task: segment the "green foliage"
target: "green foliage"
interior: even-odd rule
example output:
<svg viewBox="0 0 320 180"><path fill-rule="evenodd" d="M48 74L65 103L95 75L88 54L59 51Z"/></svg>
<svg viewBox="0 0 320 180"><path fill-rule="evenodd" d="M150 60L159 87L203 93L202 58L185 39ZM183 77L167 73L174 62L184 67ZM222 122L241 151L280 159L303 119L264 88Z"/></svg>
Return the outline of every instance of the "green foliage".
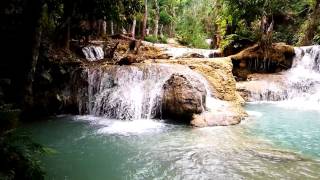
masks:
<svg viewBox="0 0 320 180"><path fill-rule="evenodd" d="M167 12L165 11L161 11L160 14L160 23L164 25L168 25L169 24L174 20L172 16Z"/></svg>
<svg viewBox="0 0 320 180"><path fill-rule="evenodd" d="M167 43L167 37L165 36L161 36L163 37L159 36L158 35L158 39L157 37L153 35L148 35L150 36L145 37L145 41L147 41L153 43Z"/></svg>
<svg viewBox="0 0 320 180"><path fill-rule="evenodd" d="M177 35L178 39L182 44L193 47L200 48L209 48L209 45L204 41L208 38L212 36L212 27L213 22L209 15L212 11L211 7L212 3L207 0L202 0L198 1L194 0L187 0L180 4L180 11L178 18L176 30Z"/></svg>
<svg viewBox="0 0 320 180"><path fill-rule="evenodd" d="M40 155L53 153L54 151L39 144L34 142L26 133L18 133L14 131L10 131L3 134L0 138L0 179L14 179L35 180L39 180L44 179L45 172L38 158L36 158Z"/></svg>
<svg viewBox="0 0 320 180"><path fill-rule="evenodd" d="M190 18L188 20L182 21L178 24L177 31L178 40L183 44L189 46L199 48L209 48L209 45L205 43L206 35L201 26L199 22L194 19Z"/></svg>
<svg viewBox="0 0 320 180"><path fill-rule="evenodd" d="M159 36L161 37L157 37L159 38L158 42L161 43L167 43L168 41L168 37L166 36Z"/></svg>
<svg viewBox="0 0 320 180"><path fill-rule="evenodd" d="M239 35L233 34L227 36L225 36L227 37L222 40L220 45L222 46L220 48L223 50L224 49L235 40L238 36Z"/></svg>
<svg viewBox="0 0 320 180"><path fill-rule="evenodd" d="M240 36L237 34L231 34L229 35L228 35L222 40L220 46L221 44L220 48L223 50L227 47L233 44L235 44L235 42L238 42L242 40L247 39L247 38ZM251 40L250 38L249 40Z"/></svg>
<svg viewBox="0 0 320 180"><path fill-rule="evenodd" d="M274 20L273 38L275 42L276 41L286 42L291 44L295 44L298 38L296 37L299 32L300 27L306 19L309 10L313 3L312 0L248 0L244 1L232 0L219 0L219 3L221 3L220 16L218 19L218 23L222 29L222 35L224 35L226 22L236 22L235 28L237 29L235 33L246 38L257 41L260 38L258 37L261 17L264 15L269 18L269 23Z"/></svg>
<svg viewBox="0 0 320 180"><path fill-rule="evenodd" d="M318 26L316 34L314 38L313 39L313 44L318 44L319 46L320 42L320 26Z"/></svg>
<svg viewBox="0 0 320 180"><path fill-rule="evenodd" d="M148 42L154 43L158 42L158 40L154 35L150 35L145 37L145 41L149 41Z"/></svg>
<svg viewBox="0 0 320 180"><path fill-rule="evenodd" d="M235 32L238 36L235 38L239 40L240 37L245 37L250 40L255 41L259 40L258 39L258 32L260 27L259 26L259 22L253 22L252 21L251 26L248 27L246 24L247 23L243 20L240 20L238 23L237 28Z"/></svg>
<svg viewBox="0 0 320 180"><path fill-rule="evenodd" d="M313 39L314 44L320 44L320 34L317 34Z"/></svg>

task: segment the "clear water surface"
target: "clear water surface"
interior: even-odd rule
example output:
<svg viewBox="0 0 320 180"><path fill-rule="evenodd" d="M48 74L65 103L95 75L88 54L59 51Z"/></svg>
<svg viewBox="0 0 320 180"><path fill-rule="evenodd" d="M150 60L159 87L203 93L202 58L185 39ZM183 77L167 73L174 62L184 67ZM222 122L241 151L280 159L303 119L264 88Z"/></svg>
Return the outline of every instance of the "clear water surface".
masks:
<svg viewBox="0 0 320 180"><path fill-rule="evenodd" d="M228 127L215 127L195 129L182 125L174 125L159 121L146 120L124 121L112 120L88 116L69 116L54 118L42 122L38 122L26 125L23 129L31 132L35 140L55 149L57 153L42 159L47 172L47 179L102 180L110 179L114 180L121 179L271 179L320 179L320 113L316 111L300 111L296 109L288 109L272 104L250 104L246 108L251 116L240 125Z"/></svg>

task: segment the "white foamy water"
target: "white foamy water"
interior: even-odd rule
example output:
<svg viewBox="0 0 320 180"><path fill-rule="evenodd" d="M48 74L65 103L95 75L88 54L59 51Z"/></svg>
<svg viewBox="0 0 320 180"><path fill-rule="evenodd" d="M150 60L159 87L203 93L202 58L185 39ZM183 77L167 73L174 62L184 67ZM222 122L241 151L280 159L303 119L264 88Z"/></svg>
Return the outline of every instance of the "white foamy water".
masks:
<svg viewBox="0 0 320 180"><path fill-rule="evenodd" d="M293 65L291 69L278 75L280 77L276 80L270 79L260 80L249 82L259 87L255 89L253 88L253 90L249 92L249 101L259 101L268 102L277 101L277 105L288 108L292 108L320 110L320 46L308 46L306 47L296 47L295 50L296 54L293 61Z"/></svg>
<svg viewBox="0 0 320 180"><path fill-rule="evenodd" d="M165 51L165 53L172 57L173 59L182 58L188 55L193 54L197 54L201 55L205 58L208 58L213 57L214 53L216 53L219 51L217 50L200 49L188 48L184 48L174 47L170 47L172 48L167 48Z"/></svg>
<svg viewBox="0 0 320 180"><path fill-rule="evenodd" d="M202 49L183 47L175 47L169 44L156 44L145 42L144 43L150 46L153 46L161 49L162 51L173 59L176 59L185 57L191 54L197 54L202 56L205 58L209 58L213 57L214 54L219 52L219 50L217 49Z"/></svg>
<svg viewBox="0 0 320 180"><path fill-rule="evenodd" d="M98 134L113 134L122 135L126 136L143 134L147 133L160 131L165 130L166 124L159 120L157 120L141 119L132 121L130 120L125 121L121 121L114 119L109 119L101 117L87 115L85 116L76 116L73 120L80 121L85 121L94 126L98 129L94 131Z"/></svg>
<svg viewBox="0 0 320 180"><path fill-rule="evenodd" d="M100 60L104 58L104 52L102 47L100 46L87 46L82 48L82 51L88 61L95 61Z"/></svg>
<svg viewBox="0 0 320 180"><path fill-rule="evenodd" d="M111 66L104 68L94 67L88 69L88 99L83 99L81 105L87 104L86 106L90 115L101 116L111 119L129 120L150 119L161 116L161 112L163 92L163 87L167 80L174 74L184 75L190 83L192 85L197 86L199 82L204 85L207 93L206 100L206 107L203 107L204 110L208 108L209 110L213 108L218 109L221 105L225 106L222 102L218 102L213 95L206 79L201 75L185 66L180 65L160 64L142 64L144 65L130 66Z"/></svg>

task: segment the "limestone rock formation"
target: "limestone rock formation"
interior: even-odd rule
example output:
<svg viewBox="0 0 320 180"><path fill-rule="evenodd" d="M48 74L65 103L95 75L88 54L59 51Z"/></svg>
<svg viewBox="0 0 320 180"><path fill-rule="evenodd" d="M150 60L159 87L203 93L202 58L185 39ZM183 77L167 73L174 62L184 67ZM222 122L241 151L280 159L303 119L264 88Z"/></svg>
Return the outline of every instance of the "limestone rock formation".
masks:
<svg viewBox="0 0 320 180"><path fill-rule="evenodd" d="M199 114L203 112L205 108L206 96L206 90L204 85L200 81L193 78L178 74L173 74L168 81L164 84L163 89L162 111L162 115L166 118L172 118L177 120L180 122L190 122L194 114Z"/></svg>
<svg viewBox="0 0 320 180"><path fill-rule="evenodd" d="M232 71L232 63L230 58L217 58L213 59L207 58L189 58L187 59L179 59L167 61L168 60L158 60L148 62L150 63L168 63L179 64L187 66L193 70L201 74L205 77L209 84L211 92L212 92L211 96L217 99L215 102L208 102L208 99L206 99L207 104L205 112L194 114L191 120L190 124L197 127L234 125L240 123L247 115L242 105L246 102L244 100L236 90L236 82L233 76Z"/></svg>
<svg viewBox="0 0 320 180"><path fill-rule="evenodd" d="M251 47L246 49L235 55L229 56L232 60L234 68L233 69L233 74L241 80L246 80L249 74L258 73L273 73L282 71L291 68L295 52L293 47L282 43L275 43L267 50L263 50L259 45L255 45Z"/></svg>

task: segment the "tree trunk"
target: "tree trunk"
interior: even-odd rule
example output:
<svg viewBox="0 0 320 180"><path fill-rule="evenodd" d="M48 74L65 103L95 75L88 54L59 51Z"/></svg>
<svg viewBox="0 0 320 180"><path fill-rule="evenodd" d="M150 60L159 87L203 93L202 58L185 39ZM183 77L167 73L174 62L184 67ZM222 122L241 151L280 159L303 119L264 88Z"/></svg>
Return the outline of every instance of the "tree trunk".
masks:
<svg viewBox="0 0 320 180"><path fill-rule="evenodd" d="M70 49L70 38L71 24L71 20L73 13L73 5L74 5L73 1L69 0L64 2L64 23L62 27L63 28L63 32L62 47L66 49Z"/></svg>
<svg viewBox="0 0 320 180"><path fill-rule="evenodd" d="M308 24L306 29L305 30L304 36L299 40L299 45L304 46L313 44L312 43L312 41L314 37L318 27L320 23L319 19L320 17L320 0L316 0L316 3L313 12L310 17L308 21Z"/></svg>
<svg viewBox="0 0 320 180"><path fill-rule="evenodd" d="M137 22L135 17L132 24L131 33L132 38L135 38L136 22L137 24Z"/></svg>
<svg viewBox="0 0 320 180"><path fill-rule="evenodd" d="M163 30L164 26L162 23L160 26L160 33L161 39L164 35L163 34Z"/></svg>
<svg viewBox="0 0 320 180"><path fill-rule="evenodd" d="M216 22L214 25L213 32L213 36L211 46L211 48L216 49L220 48L219 47L219 34L218 25Z"/></svg>
<svg viewBox="0 0 320 180"><path fill-rule="evenodd" d="M147 21L148 17L148 13L147 0L144 0L144 14L143 23L142 34L141 38L143 41L146 35Z"/></svg>
<svg viewBox="0 0 320 180"><path fill-rule="evenodd" d="M27 56L27 60L28 60L25 72L24 93L23 102L22 104L25 111L25 112L29 112L32 108L34 104L33 95L33 84L39 55L39 51L41 42L41 38L42 30L41 23L43 15L44 9L44 4L43 0L30 0L29 3L29 10L28 14L31 15L27 17L30 19L26 21L28 27L30 27L30 42L26 43L30 45L30 49Z"/></svg>
<svg viewBox="0 0 320 180"><path fill-rule="evenodd" d="M260 35L259 48L261 48L264 54L264 58L265 62L268 58L269 60L270 51L272 46L273 34L274 22L273 18L270 24L268 23L268 19L266 15L263 15L261 18L260 31Z"/></svg>
<svg viewBox="0 0 320 180"><path fill-rule="evenodd" d="M126 30L122 25L121 30L122 34L127 34L127 31Z"/></svg>
<svg viewBox="0 0 320 180"><path fill-rule="evenodd" d="M158 38L159 28L160 12L159 3L158 5L158 0L154 0L156 12L155 15L155 20L154 35L157 39Z"/></svg>
<svg viewBox="0 0 320 180"><path fill-rule="evenodd" d="M173 38L175 35L175 29L176 25L174 21L172 21L170 22L169 31L169 37ZM173 17L176 17L176 12L174 7L171 7L171 12Z"/></svg>
<svg viewBox="0 0 320 180"><path fill-rule="evenodd" d="M111 20L110 25L111 31L111 35L114 35L114 25L113 20Z"/></svg>
<svg viewBox="0 0 320 180"><path fill-rule="evenodd" d="M141 31L142 27L142 23L143 22L139 21L138 29L137 33L138 31L140 38L142 35L142 29Z"/></svg>
<svg viewBox="0 0 320 180"><path fill-rule="evenodd" d="M106 20L104 19L102 23L102 35L103 37L106 36L107 26Z"/></svg>

